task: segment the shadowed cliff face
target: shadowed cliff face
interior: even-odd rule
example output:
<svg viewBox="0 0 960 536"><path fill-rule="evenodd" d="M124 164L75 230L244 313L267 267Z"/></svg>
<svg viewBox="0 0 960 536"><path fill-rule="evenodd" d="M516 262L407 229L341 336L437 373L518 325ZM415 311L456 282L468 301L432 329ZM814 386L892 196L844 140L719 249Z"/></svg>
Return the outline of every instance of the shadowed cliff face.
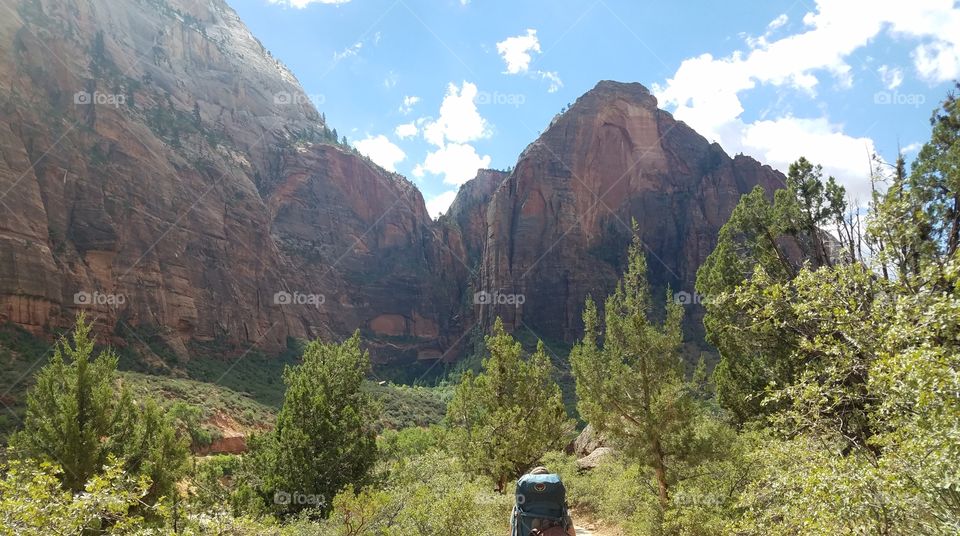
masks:
<svg viewBox="0 0 960 536"><path fill-rule="evenodd" d="M25 0L4 9L0 31L0 321L10 321L39 334L69 324L78 310L89 311L104 334L138 326L159 326L165 341L180 353L190 341L216 341L238 349L254 344L271 352L284 348L288 337L341 337L359 328L368 336L376 358L432 356L446 352L445 335L451 330L449 304L459 307L433 275L443 275L445 258L419 192L403 178L388 173L346 148L330 144L323 121L291 73L272 58L223 1L200 2L172 0L64 2L57 0Z"/></svg>
<svg viewBox="0 0 960 536"><path fill-rule="evenodd" d="M611 292L625 264L632 220L636 220L647 253L651 284L660 291L693 292L696 270L715 245L716 235L743 193L760 183L770 191L782 186L781 174L747 157L729 158L716 144L712 144L666 112L657 109L656 99L641 85L602 81L553 122L543 135L522 153L514 170L494 194L487 212L488 236L482 262L482 288L491 294L498 293L500 299L479 308L486 323L497 314L515 328L525 327L544 338L573 342L580 334L582 305L587 294L599 299ZM688 326L699 334L702 311L696 305L687 311ZM523 296L509 304L510 295Z"/></svg>
<svg viewBox="0 0 960 536"><path fill-rule="evenodd" d="M651 278L655 285L692 292L694 275L740 195L757 184L777 188L780 175L744 156L733 159L657 107L655 99L640 85L603 82L579 100L523 152L512 174L485 169L462 188L447 214L432 222L418 190L405 178L385 171L332 139L323 120L290 72L268 54L223 1L152 0L68 2L57 0L21 0L0 16L0 319L42 334L69 325L80 310L94 318L102 335L126 336L142 329L157 333L178 354L188 356L192 343L214 343L231 355L254 345L268 352L282 351L290 337L343 338L359 328L378 363L452 360L463 353L472 328L502 314L511 327L528 327L540 336L571 341L579 335L580 312L585 295L605 296L622 270L631 218L636 218L650 258Z"/></svg>

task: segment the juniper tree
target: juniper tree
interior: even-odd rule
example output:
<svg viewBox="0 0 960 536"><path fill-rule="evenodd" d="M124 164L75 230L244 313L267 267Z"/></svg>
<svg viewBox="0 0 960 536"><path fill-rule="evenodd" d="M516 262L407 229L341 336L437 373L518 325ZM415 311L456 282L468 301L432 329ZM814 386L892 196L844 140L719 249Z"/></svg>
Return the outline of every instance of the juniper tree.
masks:
<svg viewBox="0 0 960 536"><path fill-rule="evenodd" d="M682 353L682 306L668 297L662 322L652 321L652 299L646 275L647 267L637 234L628 250L628 269L612 294L605 300L602 326L596 304L588 297L583 315L585 327L584 338L573 349L570 359L575 380L580 414L600 432L608 434L631 456L639 458L653 470L660 506L666 508L670 500L670 488L678 475L671 473L680 464L694 461L703 445L692 435L699 413L692 386L685 380Z"/></svg>
<svg viewBox="0 0 960 536"><path fill-rule="evenodd" d="M447 410L447 421L450 428L450 446L468 470L492 478L498 491L503 491L508 480L515 478L531 467L543 454L560 446L565 434L571 427L565 412L559 387L551 378L552 366L541 341L532 356L524 360L522 345L505 331L502 322L498 317L492 334L485 339L489 357L483 360L482 370L478 375L468 370L456 390Z"/></svg>
<svg viewBox="0 0 960 536"><path fill-rule="evenodd" d="M283 378L287 388L275 430L253 442L252 461L262 496L282 515L294 514L307 508L315 508L322 514L328 513L334 496L347 486L364 484L377 457L375 438L375 405L370 395L360 388L370 365L369 354L360 347L359 331L341 344L313 341L306 346L301 364L284 370Z"/></svg>
<svg viewBox="0 0 960 536"><path fill-rule="evenodd" d="M102 472L112 456L121 461L124 471L150 477L150 486L144 500L151 504L161 497L175 492L174 484L184 470L187 458L186 440L177 436L170 420L152 400L136 402L117 374L117 356L108 348L96 354L94 342L90 335L91 327L82 313L77 319L71 342L65 338L58 343L50 362L37 373L35 385L29 390L23 429L15 434L10 443L17 455L53 463L62 468L61 479L64 488L79 493L91 479Z"/></svg>

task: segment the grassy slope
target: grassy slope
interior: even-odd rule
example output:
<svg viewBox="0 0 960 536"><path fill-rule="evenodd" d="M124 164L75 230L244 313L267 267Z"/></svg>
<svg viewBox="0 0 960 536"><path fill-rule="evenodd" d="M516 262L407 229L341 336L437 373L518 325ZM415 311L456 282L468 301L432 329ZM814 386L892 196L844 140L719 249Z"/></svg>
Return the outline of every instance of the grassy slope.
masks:
<svg viewBox="0 0 960 536"><path fill-rule="evenodd" d="M269 357L253 352L230 359L215 358L215 349L200 349L190 360L180 361L166 352L162 345L150 344L153 360L138 360L131 345L119 350L121 378L137 396L151 396L168 407L178 400L200 409L204 428L216 437L224 420L237 425L241 431L269 428L274 424L276 413L283 401L282 373L285 366L297 364L296 348L279 357ZM51 352L51 344L11 326L0 326L0 403L0 444L5 443L6 434L16 428L22 420L27 390L32 383L34 373L42 367ZM365 388L383 405L378 429L395 429L410 426L424 426L439 422L443 417L452 391L451 387L415 387L383 383L369 382ZM152 339L141 335L137 340L152 343ZM172 366L156 367L148 363L166 363Z"/></svg>
<svg viewBox="0 0 960 536"><path fill-rule="evenodd" d="M217 433L216 421L231 420L244 432L272 427L275 421L276 408L259 402L247 395L219 385L187 379L157 376L133 372L120 372L121 380L129 387L136 397L150 396L166 408L178 401L199 408L201 412L201 421L210 432Z"/></svg>
<svg viewBox="0 0 960 536"><path fill-rule="evenodd" d="M430 387L397 385L390 383L382 384L370 382L366 386L366 390L383 405L380 421L380 427L390 429L399 429L414 426L426 426L440 422L445 416L447 404L453 393L453 387Z"/></svg>
<svg viewBox="0 0 960 536"><path fill-rule="evenodd" d="M22 330L11 326L0 325L0 444L6 443L6 435L18 426L24 416L26 391L32 380L33 374L42 367L52 352L50 345Z"/></svg>

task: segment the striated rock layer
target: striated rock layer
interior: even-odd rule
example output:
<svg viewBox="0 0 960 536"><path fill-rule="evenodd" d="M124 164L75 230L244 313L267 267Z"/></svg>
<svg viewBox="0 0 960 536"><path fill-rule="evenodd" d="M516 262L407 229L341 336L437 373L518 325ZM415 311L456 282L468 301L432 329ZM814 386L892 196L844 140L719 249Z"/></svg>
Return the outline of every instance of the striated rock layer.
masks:
<svg viewBox="0 0 960 536"><path fill-rule="evenodd" d="M0 18L0 318L41 334L70 324L77 311L87 310L105 335L143 326L155 327L170 346L184 355L190 342L209 342L239 351L253 344L270 352L285 348L289 337L341 337L361 328L380 360L437 356L448 350L448 334L457 332L450 309L459 306L457 286L444 284L445 264L455 262L440 244L419 192L408 182L332 141L322 119L291 73L270 56L223 1L161 0L66 2L58 0L22 0Z"/></svg>
<svg viewBox="0 0 960 536"><path fill-rule="evenodd" d="M378 363L405 363L461 356L475 327L501 314L512 328L528 328L541 337L569 342L578 337L584 296L607 294L624 266L630 219L636 219L650 258L651 279L657 286L692 292L695 271L714 245L717 232L742 194L758 184L778 188L781 175L747 157L732 158L657 107L655 99L641 85L602 82L562 115L523 153L511 173L483 170L462 188L447 214L433 222L417 189L403 177L384 170L336 141L294 76L267 52L223 0L88 0L20 0L0 18L0 318L42 335L70 325L78 311L88 311L103 335L157 334L180 355L190 355L190 344L207 344L236 356L251 346L278 353L295 337L343 338L359 328Z"/></svg>
<svg viewBox="0 0 960 536"><path fill-rule="evenodd" d="M482 287L508 296L481 308L485 322L498 315L515 328L525 327L543 338L571 343L580 335L582 307L587 294L599 299L611 292L626 263L626 249L631 238L631 220L636 220L648 259L649 280L660 291L668 286L675 292L693 293L696 270L715 246L717 235L741 196L759 184L771 191L782 186L782 174L746 156L729 157L722 149L657 107L657 101L643 85L604 81L578 99L570 109L556 117L540 138L525 149L512 172L494 193L487 211L488 232L482 263ZM701 330L702 309L692 306L686 318L694 334ZM508 301L512 294L523 295L523 300Z"/></svg>

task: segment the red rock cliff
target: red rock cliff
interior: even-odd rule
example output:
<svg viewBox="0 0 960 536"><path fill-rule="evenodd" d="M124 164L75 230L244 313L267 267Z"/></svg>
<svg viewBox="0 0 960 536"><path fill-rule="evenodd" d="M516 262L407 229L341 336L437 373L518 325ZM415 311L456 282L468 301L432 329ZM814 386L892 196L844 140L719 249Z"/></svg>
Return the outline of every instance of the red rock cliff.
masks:
<svg viewBox="0 0 960 536"><path fill-rule="evenodd" d="M604 81L578 99L570 109L555 118L547 130L522 153L513 171L493 194L486 217L488 229L482 264L481 291L523 295L522 303L480 305L480 315L487 321L499 314L512 328L526 327L541 337L571 342L580 335L582 306L588 293L599 299L610 293L625 265L631 220L636 219L648 259L649 277L654 287L692 292L697 269L715 245L717 233L742 195L759 183L771 191L782 185L781 174L746 157L729 158L722 149L657 107L657 101L643 85ZM699 324L698 312L687 315L692 330Z"/></svg>
<svg viewBox="0 0 960 536"><path fill-rule="evenodd" d="M156 329L174 350L187 356L190 343L215 341L238 352L252 345L275 353L292 337L341 338L360 328L377 361L406 362L458 357L473 326L499 313L514 327L527 326L540 336L571 341L578 336L583 297L608 293L622 269L631 218L638 220L655 285L691 291L695 273L740 195L758 184L779 187L780 174L746 157L731 158L655 105L656 101L642 85L603 82L581 98L524 151L511 174L485 169L461 189L448 214L432 222L414 185L331 140L323 120L292 74L266 51L222 0L92 0L85 2L21 0L0 21L0 318L41 334L69 325L78 311L89 311L103 334L123 334L141 326ZM523 304L474 307L475 292L522 293Z"/></svg>
<svg viewBox="0 0 960 536"><path fill-rule="evenodd" d="M265 50L223 1L160 0L65 2L58 0L25 0L14 4L0 20L0 318L39 333L70 324L77 310L88 310L104 333L115 333L131 326L159 326L166 343L182 353L190 342L216 340L239 349L253 344L272 352L284 347L288 337L341 337L361 328L379 358L444 354L454 301L431 275L444 272L444 256L420 194L409 182L330 142L323 121L291 73Z"/></svg>

